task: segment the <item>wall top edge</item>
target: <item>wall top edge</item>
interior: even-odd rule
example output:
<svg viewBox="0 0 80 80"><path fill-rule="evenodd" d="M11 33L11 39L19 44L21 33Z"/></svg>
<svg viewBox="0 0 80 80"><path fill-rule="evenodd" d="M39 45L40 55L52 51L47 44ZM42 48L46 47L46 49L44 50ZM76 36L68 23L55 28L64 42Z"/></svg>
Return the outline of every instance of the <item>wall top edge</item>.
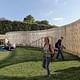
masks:
<svg viewBox="0 0 80 80"><path fill-rule="evenodd" d="M60 27L58 28L53 28L44 30L40 30L32 31L19 31L7 32L6 34L14 33L23 32L30 33L34 33L45 32L50 31L54 31L58 29L60 29Z"/></svg>

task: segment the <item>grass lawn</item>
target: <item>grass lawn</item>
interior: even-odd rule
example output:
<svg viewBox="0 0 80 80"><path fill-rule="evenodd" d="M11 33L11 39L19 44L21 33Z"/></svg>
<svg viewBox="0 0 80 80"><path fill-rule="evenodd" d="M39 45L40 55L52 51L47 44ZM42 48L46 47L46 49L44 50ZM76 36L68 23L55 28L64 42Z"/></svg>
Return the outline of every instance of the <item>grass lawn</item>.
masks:
<svg viewBox="0 0 80 80"><path fill-rule="evenodd" d="M47 71L42 68L42 54L41 50L37 48L38 49L34 48L18 48L14 51L8 52L0 52L0 80L48 80L47 76L46 75L47 73L45 72ZM78 58L69 54L64 53L65 59L64 61L58 60L55 59L56 54L54 57L54 61L50 64L50 68L52 75L52 76L50 80L80 80L80 62Z"/></svg>
<svg viewBox="0 0 80 80"><path fill-rule="evenodd" d="M4 60L4 59L9 57L10 56L10 52L6 51L4 51L2 52L1 50L0 55L0 61Z"/></svg>

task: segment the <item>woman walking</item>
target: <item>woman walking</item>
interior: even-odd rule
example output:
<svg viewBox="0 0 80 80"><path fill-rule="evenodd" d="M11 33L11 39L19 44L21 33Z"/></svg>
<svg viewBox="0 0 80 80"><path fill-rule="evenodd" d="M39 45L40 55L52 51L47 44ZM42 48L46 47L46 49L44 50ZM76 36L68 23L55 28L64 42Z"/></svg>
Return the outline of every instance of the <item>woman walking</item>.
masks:
<svg viewBox="0 0 80 80"><path fill-rule="evenodd" d="M43 69L44 67L47 71L48 77L50 77L51 76L49 68L49 65L51 61L52 56L51 58L52 54L54 54L54 51L50 43L49 44L49 39L50 38L46 37L44 39L44 43L43 52L44 50L43 55Z"/></svg>

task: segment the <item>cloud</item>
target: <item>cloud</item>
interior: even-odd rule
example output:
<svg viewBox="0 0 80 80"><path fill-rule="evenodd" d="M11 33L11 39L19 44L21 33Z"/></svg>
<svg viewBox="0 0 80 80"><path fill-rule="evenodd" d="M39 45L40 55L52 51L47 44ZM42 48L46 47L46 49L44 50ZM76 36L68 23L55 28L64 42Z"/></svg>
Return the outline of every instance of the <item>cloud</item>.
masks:
<svg viewBox="0 0 80 80"><path fill-rule="evenodd" d="M51 10L52 11L47 11L43 12L41 18L48 18L52 17L52 14L55 13Z"/></svg>
<svg viewBox="0 0 80 80"><path fill-rule="evenodd" d="M55 21L61 21L65 19L66 18L61 17L58 17L53 19Z"/></svg>
<svg viewBox="0 0 80 80"><path fill-rule="evenodd" d="M58 4L59 2L59 0L55 0L55 3Z"/></svg>
<svg viewBox="0 0 80 80"><path fill-rule="evenodd" d="M64 0L55 0L55 5L61 4L66 5L68 3Z"/></svg>
<svg viewBox="0 0 80 80"><path fill-rule="evenodd" d="M48 11L50 12L45 13L45 17L47 17L53 14L53 11Z"/></svg>

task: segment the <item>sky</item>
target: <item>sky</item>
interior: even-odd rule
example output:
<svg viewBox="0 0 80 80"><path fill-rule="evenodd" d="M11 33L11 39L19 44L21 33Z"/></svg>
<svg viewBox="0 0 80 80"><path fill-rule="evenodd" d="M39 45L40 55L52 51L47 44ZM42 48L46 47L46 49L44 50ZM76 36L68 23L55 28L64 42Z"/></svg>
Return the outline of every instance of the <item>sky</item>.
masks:
<svg viewBox="0 0 80 80"><path fill-rule="evenodd" d="M19 21L23 21L24 17L25 17L30 14L31 15L36 19L34 20L48 20L50 24L55 25L60 25L60 26L68 24L77 20L80 19L80 0L0 0L0 18L3 18L14 21L14 20Z"/></svg>

